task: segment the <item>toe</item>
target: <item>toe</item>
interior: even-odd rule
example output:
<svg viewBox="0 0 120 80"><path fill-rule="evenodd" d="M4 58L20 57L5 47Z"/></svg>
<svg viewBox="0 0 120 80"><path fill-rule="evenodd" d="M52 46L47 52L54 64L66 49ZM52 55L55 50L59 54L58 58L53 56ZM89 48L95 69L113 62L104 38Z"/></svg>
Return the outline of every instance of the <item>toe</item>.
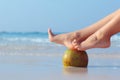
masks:
<svg viewBox="0 0 120 80"><path fill-rule="evenodd" d="M54 35L49 27L48 32L49 39L52 43Z"/></svg>
<svg viewBox="0 0 120 80"><path fill-rule="evenodd" d="M72 42L72 45L75 46L77 45L77 42L75 38Z"/></svg>
<svg viewBox="0 0 120 80"><path fill-rule="evenodd" d="M54 35L49 27L48 32L49 37L50 36L54 36Z"/></svg>
<svg viewBox="0 0 120 80"><path fill-rule="evenodd" d="M76 49L78 49L80 47L77 45L73 47Z"/></svg>
<svg viewBox="0 0 120 80"><path fill-rule="evenodd" d="M72 44L77 51L79 48L79 44L75 38L72 43Z"/></svg>

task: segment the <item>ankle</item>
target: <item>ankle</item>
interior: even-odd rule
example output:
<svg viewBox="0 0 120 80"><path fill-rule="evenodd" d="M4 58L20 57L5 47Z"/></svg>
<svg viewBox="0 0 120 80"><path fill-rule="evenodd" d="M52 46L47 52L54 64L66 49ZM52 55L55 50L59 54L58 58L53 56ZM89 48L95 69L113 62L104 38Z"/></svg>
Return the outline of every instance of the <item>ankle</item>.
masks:
<svg viewBox="0 0 120 80"><path fill-rule="evenodd" d="M101 40L102 39L110 39L111 35L108 33L104 31L100 30L96 32L96 34L97 38Z"/></svg>
<svg viewBox="0 0 120 80"><path fill-rule="evenodd" d="M110 42L110 35L108 35L108 34L101 31L97 31L99 32L96 32L96 37L97 41L101 42L101 43L105 45L102 47L106 48L110 47L111 43Z"/></svg>

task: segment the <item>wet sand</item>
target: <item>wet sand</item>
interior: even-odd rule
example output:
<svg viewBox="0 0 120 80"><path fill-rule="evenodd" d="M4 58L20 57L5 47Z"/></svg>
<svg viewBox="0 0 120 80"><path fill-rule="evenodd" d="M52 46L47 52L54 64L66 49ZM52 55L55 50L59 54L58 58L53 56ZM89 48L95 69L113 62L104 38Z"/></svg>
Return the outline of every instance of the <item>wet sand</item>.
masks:
<svg viewBox="0 0 120 80"><path fill-rule="evenodd" d="M25 55L27 56L19 55L1 55L0 58L0 79L3 80L119 80L120 78L120 56L119 49L115 50L115 49L112 48L112 50L110 49L100 50L102 49L94 50L89 50L88 53L89 59L89 63L87 68L69 67L64 67L62 63L62 59L63 53L59 54L59 53L48 55L49 54L35 55ZM114 53L114 49L116 52L117 53ZM109 52L106 51L109 50Z"/></svg>

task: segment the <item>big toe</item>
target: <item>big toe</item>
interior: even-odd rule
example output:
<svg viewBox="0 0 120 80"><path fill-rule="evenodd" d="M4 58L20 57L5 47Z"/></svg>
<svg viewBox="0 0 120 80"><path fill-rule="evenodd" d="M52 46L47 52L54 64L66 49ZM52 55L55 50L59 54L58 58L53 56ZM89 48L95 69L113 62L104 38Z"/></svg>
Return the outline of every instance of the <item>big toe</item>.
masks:
<svg viewBox="0 0 120 80"><path fill-rule="evenodd" d="M52 41L53 41L54 34L52 32L50 28L49 27L48 32L49 40Z"/></svg>

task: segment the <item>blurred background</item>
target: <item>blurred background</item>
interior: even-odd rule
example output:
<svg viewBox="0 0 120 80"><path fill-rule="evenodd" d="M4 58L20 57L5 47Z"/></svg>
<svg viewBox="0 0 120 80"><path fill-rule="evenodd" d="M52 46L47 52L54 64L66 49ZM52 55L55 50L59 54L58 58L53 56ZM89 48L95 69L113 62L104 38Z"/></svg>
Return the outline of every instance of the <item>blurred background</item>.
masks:
<svg viewBox="0 0 120 80"><path fill-rule="evenodd" d="M120 1L118 0L111 1L107 0L98 0L100 1L94 0L0 0L0 31L11 32L47 32L48 27L52 28L55 32L67 32L77 30L85 27L95 22L109 14L118 9L119 9L120 5Z"/></svg>
<svg viewBox="0 0 120 80"><path fill-rule="evenodd" d="M68 32L78 30L86 27L92 24L120 8L120 0L0 0L0 79L3 80L58 80L79 80L83 77L83 80L93 80L97 79L102 80L112 80L119 80L120 78L120 34L117 34L112 37L112 45L110 48L104 49L91 49L87 51L89 58L89 60L88 69L77 69L77 71L74 67L73 70L64 68L62 62L62 57L66 49L66 47L61 45L56 44L49 41L47 31L48 28L52 28L53 32L60 33L64 32ZM73 75L76 71L77 72L77 76Z"/></svg>

